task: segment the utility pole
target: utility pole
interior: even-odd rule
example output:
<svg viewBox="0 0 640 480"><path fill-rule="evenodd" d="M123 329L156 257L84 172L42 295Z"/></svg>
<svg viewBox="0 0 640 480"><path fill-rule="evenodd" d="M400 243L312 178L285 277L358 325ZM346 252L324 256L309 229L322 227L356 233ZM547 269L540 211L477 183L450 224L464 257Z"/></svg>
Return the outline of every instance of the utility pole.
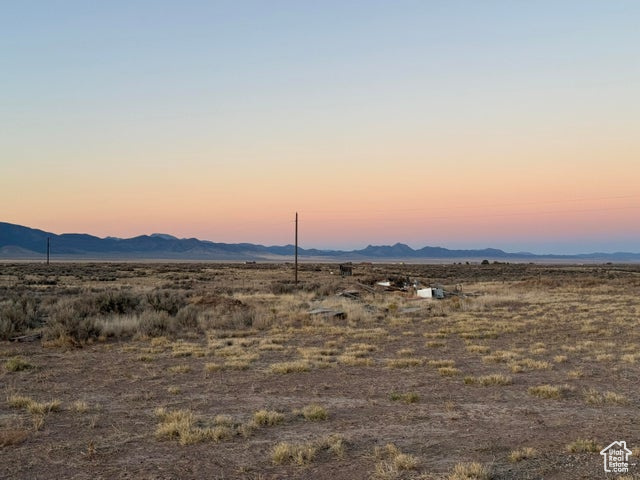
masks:
<svg viewBox="0 0 640 480"><path fill-rule="evenodd" d="M50 263L50 237L47 237L47 258L46 262L48 266Z"/></svg>
<svg viewBox="0 0 640 480"><path fill-rule="evenodd" d="M296 211L295 218L295 284L297 287L298 283L298 214Z"/></svg>

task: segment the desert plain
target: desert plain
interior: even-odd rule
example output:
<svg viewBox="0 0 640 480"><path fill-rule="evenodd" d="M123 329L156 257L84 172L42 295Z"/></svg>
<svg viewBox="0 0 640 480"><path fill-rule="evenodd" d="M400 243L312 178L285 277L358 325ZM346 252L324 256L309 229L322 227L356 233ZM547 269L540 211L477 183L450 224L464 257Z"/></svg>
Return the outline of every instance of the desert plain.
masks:
<svg viewBox="0 0 640 480"><path fill-rule="evenodd" d="M294 285L292 264L222 264L202 263L4 263L0 265L0 478L147 479L517 479L640 478L640 391L640 265L449 264L445 265L353 264L353 276L340 277L337 264L300 264L299 285ZM632 451L628 473L605 474L599 450L622 439ZM445 299L419 299L412 289L386 288L376 283L384 280L444 288Z"/></svg>

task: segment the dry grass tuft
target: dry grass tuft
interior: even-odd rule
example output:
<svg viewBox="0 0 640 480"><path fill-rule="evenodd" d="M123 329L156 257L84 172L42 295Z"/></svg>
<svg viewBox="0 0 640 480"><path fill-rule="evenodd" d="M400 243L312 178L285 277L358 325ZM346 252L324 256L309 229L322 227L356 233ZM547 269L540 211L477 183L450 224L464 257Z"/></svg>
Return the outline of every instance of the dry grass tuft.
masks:
<svg viewBox="0 0 640 480"><path fill-rule="evenodd" d="M609 391L602 393L592 387L591 389L585 390L584 395L585 401L590 404L596 405L611 404L616 404L623 405L628 403L628 398L624 395Z"/></svg>
<svg viewBox="0 0 640 480"><path fill-rule="evenodd" d="M538 454L537 450L531 447L523 447L522 449L515 450L510 453L508 457L511 462L515 463L526 459L535 458Z"/></svg>
<svg viewBox="0 0 640 480"><path fill-rule="evenodd" d="M155 433L157 438L178 438L180 445L185 445L203 441L206 437L203 431L195 426L195 418L192 412L188 410L184 410L168 411L163 408L159 408L154 412L160 421Z"/></svg>
<svg viewBox="0 0 640 480"><path fill-rule="evenodd" d="M545 370L551 368L551 364L547 361L537 360L527 358L512 362L509 362L509 367L513 373L517 373L525 371L536 370Z"/></svg>
<svg viewBox="0 0 640 480"><path fill-rule="evenodd" d="M420 400L420 396L414 392L402 393L392 392L390 395L390 399L393 401L401 401L408 404L416 403Z"/></svg>
<svg viewBox="0 0 640 480"><path fill-rule="evenodd" d="M412 356L415 352L416 351L412 348L405 348L397 351L396 355L400 357L408 357Z"/></svg>
<svg viewBox="0 0 640 480"><path fill-rule="evenodd" d="M455 365L455 361L453 360L428 360L428 365L433 367L440 368L454 367Z"/></svg>
<svg viewBox="0 0 640 480"><path fill-rule="evenodd" d="M541 398L554 399L560 399L566 397L567 393L573 390L570 386L566 385L555 386L547 384L545 385L537 386L533 386L528 389L528 393L533 396Z"/></svg>
<svg viewBox="0 0 640 480"><path fill-rule="evenodd" d="M231 438L235 432L227 425L218 425L208 428L201 427L194 414L189 410L182 410L168 411L163 408L158 408L155 412L156 417L160 420L155 433L157 438L162 439L166 438L173 439L177 439L181 445L187 445L202 442L208 440L212 440L216 442Z"/></svg>
<svg viewBox="0 0 640 480"><path fill-rule="evenodd" d="M501 385L508 385L512 383L512 378L501 374L489 374L491 375L478 376L480 377L466 376L464 378L464 384L476 384L484 386Z"/></svg>
<svg viewBox="0 0 640 480"><path fill-rule="evenodd" d="M280 442L273 447L271 457L274 464L279 465L291 463L301 466L311 463L315 457L318 450L317 446L309 443L297 444L286 442Z"/></svg>
<svg viewBox="0 0 640 480"><path fill-rule="evenodd" d="M333 434L328 436L323 440L322 445L325 448L332 454L337 457L342 458L344 454L346 446L346 443L344 439L341 435Z"/></svg>
<svg viewBox="0 0 640 480"><path fill-rule="evenodd" d="M89 409L89 404L85 401L74 401L71 406L71 410L72 410L78 413L85 413L90 410Z"/></svg>
<svg viewBox="0 0 640 480"><path fill-rule="evenodd" d="M516 360L520 356L516 352L508 351L500 350L502 351L496 351L493 353L484 357L483 356L483 361L487 362L496 363L504 363Z"/></svg>
<svg viewBox="0 0 640 480"><path fill-rule="evenodd" d="M34 369L35 365L29 362L21 357L18 356L7 359L5 362L5 367L7 371L12 372L16 372Z"/></svg>
<svg viewBox="0 0 640 480"><path fill-rule="evenodd" d="M475 345L471 344L466 346L466 350L471 353L486 354L490 353L490 347L489 347L485 345Z"/></svg>
<svg viewBox="0 0 640 480"><path fill-rule="evenodd" d="M316 404L312 404L303 408L301 411L302 416L306 419L310 421L323 421L328 419L328 413L326 409L320 405Z"/></svg>
<svg viewBox="0 0 640 480"><path fill-rule="evenodd" d="M211 373L222 370L223 366L219 364L213 363L205 363L204 368L205 372L210 373Z"/></svg>
<svg viewBox="0 0 640 480"><path fill-rule="evenodd" d="M250 367L252 360L245 358L237 358L235 359L229 359L224 362L224 368L234 370L246 370Z"/></svg>
<svg viewBox="0 0 640 480"><path fill-rule="evenodd" d="M253 421L256 425L263 426L271 426L279 424L283 422L285 417L282 413L275 411L269 411L265 409L257 411L253 414Z"/></svg>
<svg viewBox="0 0 640 480"><path fill-rule="evenodd" d="M24 409L33 415L45 415L51 412L59 411L61 406L61 402L57 400L54 400L50 402L37 402L30 398L23 396L14 395L9 398L7 402L10 407Z"/></svg>
<svg viewBox="0 0 640 480"><path fill-rule="evenodd" d="M351 366L370 366L374 364L374 362L371 358L361 357L356 356L352 354L345 354L338 356L337 360L341 364Z"/></svg>
<svg viewBox="0 0 640 480"><path fill-rule="evenodd" d="M406 453L402 453L400 449L392 443L388 443L385 447L376 447L374 453L378 461L375 468L375 477L381 479L390 479L397 478L402 471L413 470L417 468L419 463L417 457Z"/></svg>
<svg viewBox="0 0 640 480"><path fill-rule="evenodd" d="M454 468L447 478L449 480L491 480L491 474L489 468L482 464L475 462L470 463L458 463Z"/></svg>
<svg viewBox="0 0 640 480"><path fill-rule="evenodd" d="M596 441L592 439L578 439L571 443L566 446L567 451L574 453L586 453L599 452L600 448Z"/></svg>
<svg viewBox="0 0 640 480"><path fill-rule="evenodd" d="M214 417L213 423L217 426L223 426L232 427L234 423L232 417L228 415L220 414Z"/></svg>
<svg viewBox="0 0 640 480"><path fill-rule="evenodd" d="M458 369L453 367L442 367L438 368L438 371L441 376L447 377L456 376L460 374L462 372Z"/></svg>

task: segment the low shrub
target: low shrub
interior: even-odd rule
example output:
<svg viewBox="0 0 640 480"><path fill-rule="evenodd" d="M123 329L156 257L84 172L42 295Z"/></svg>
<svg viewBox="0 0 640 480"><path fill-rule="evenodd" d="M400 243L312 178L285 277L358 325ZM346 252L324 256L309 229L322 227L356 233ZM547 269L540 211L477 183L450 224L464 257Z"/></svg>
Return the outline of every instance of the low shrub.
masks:
<svg viewBox="0 0 640 480"><path fill-rule="evenodd" d="M152 311L144 310L139 317L139 333L151 337L157 337L165 335L171 335L176 333L178 329L177 321L166 312L162 311Z"/></svg>
<svg viewBox="0 0 640 480"><path fill-rule="evenodd" d="M39 305L37 301L33 298L18 297L20 298L11 299L0 305L0 339L5 340L23 333L33 328L39 327L41 324Z"/></svg>
<svg viewBox="0 0 640 480"><path fill-rule="evenodd" d="M141 298L125 291L108 291L101 293L90 299L89 304L93 303L95 308L94 309L96 314L104 315L113 313L118 314L126 314L138 311L141 304Z"/></svg>
<svg viewBox="0 0 640 480"><path fill-rule="evenodd" d="M73 300L65 299L59 302L51 309L49 320L43 332L43 339L50 340L65 338L69 338L75 341L82 342L92 338L96 338L100 336L100 329L97 325L95 319L89 316L95 314L95 304L83 298L79 298Z"/></svg>
<svg viewBox="0 0 640 480"><path fill-rule="evenodd" d="M178 292L174 290L168 290L155 290L152 292L147 294L146 299L147 304L155 311L163 311L172 316L176 316L180 310L184 308L187 304L186 296L182 292Z"/></svg>

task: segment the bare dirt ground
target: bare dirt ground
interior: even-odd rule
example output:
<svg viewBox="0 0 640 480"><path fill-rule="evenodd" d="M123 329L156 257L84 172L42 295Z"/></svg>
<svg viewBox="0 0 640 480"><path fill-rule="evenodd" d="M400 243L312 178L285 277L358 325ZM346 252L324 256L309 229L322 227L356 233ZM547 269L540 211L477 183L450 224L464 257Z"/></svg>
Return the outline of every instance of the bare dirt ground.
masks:
<svg viewBox="0 0 640 480"><path fill-rule="evenodd" d="M0 264L0 370L0 478L263 479L290 478L347 479L557 479L640 478L640 390L640 266L618 265L570 266L514 265L354 265L354 275L343 279L336 275L337 265L302 265L300 288L291 286L292 265L226 265L222 264ZM418 300L409 292L384 291L375 281L401 276L463 293L440 300ZM621 439L633 450L628 474L604 474L600 448ZM33 332L44 336L31 342L11 342L7 339ZM344 313L338 316L309 314L316 307ZM355 298L335 295L353 290Z"/></svg>

